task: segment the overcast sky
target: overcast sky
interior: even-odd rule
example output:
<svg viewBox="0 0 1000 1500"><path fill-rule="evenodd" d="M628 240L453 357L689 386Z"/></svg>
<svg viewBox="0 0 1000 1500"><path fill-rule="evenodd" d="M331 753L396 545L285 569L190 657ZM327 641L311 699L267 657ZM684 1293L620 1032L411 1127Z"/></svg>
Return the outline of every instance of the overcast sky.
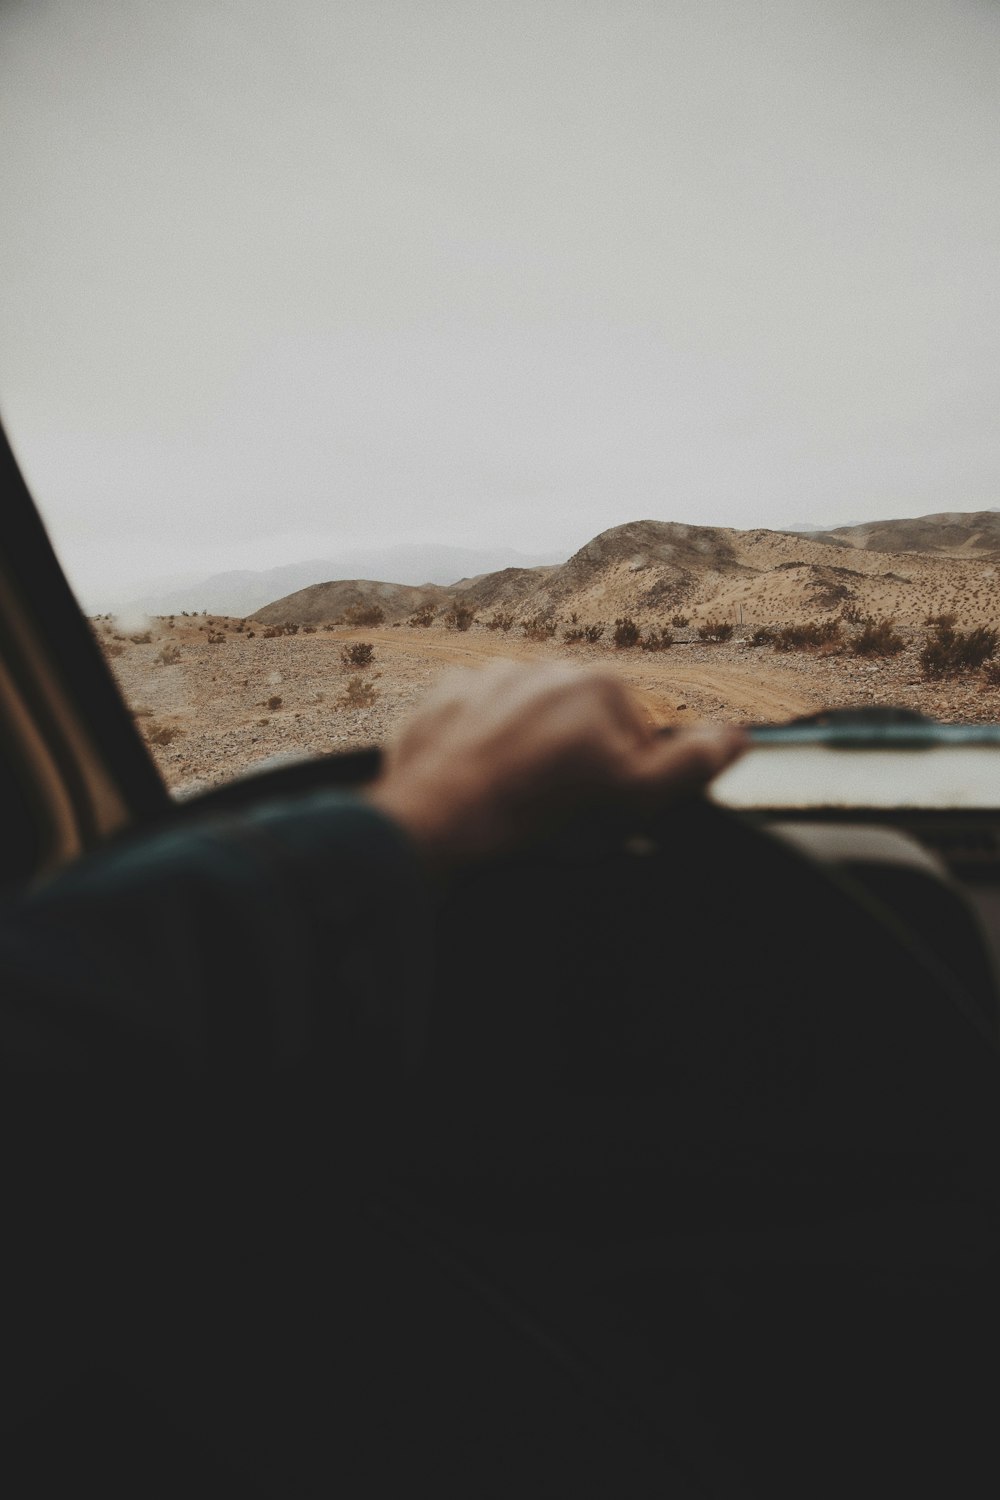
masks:
<svg viewBox="0 0 1000 1500"><path fill-rule="evenodd" d="M1000 5L990 0L319 0L0 0L0 408L68 569L87 600L164 575L291 562L352 547L428 540L568 553L604 527L644 517L741 526L825 523L1000 505Z"/></svg>

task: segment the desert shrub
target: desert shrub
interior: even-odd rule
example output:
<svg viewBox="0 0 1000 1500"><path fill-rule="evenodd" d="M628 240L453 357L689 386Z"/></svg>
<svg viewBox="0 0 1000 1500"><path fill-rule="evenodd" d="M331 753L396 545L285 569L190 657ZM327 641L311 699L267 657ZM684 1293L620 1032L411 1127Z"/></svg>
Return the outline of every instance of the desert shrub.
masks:
<svg viewBox="0 0 1000 1500"><path fill-rule="evenodd" d="M121 644L114 640L103 642L103 648L107 656L112 657L117 657L123 654L124 648Z"/></svg>
<svg viewBox="0 0 1000 1500"><path fill-rule="evenodd" d="M795 650L813 650L836 644L841 640L841 623L839 618L825 621L797 622L783 628L774 634L773 645L776 650L787 652Z"/></svg>
<svg viewBox="0 0 1000 1500"><path fill-rule="evenodd" d="M491 618L486 623L487 629L494 631L499 629L503 632L509 632L513 625L514 621L514 616L512 612L500 610L497 610Z"/></svg>
<svg viewBox="0 0 1000 1500"><path fill-rule="evenodd" d="M353 626L376 626L382 624L385 619L385 611L379 604L357 604L347 609L344 613L343 620L346 625Z"/></svg>
<svg viewBox="0 0 1000 1500"><path fill-rule="evenodd" d="M176 726L156 724L154 720L145 726L144 734L148 743L162 747L169 745L182 733Z"/></svg>
<svg viewBox="0 0 1000 1500"><path fill-rule="evenodd" d="M563 640L569 643L585 642L591 644L595 644L604 636L605 626L601 623L593 623L581 626L577 621L572 627L564 632Z"/></svg>
<svg viewBox="0 0 1000 1500"><path fill-rule="evenodd" d="M671 619L671 624L676 628L686 628L690 623L690 618L682 614L675 614Z"/></svg>
<svg viewBox="0 0 1000 1500"><path fill-rule="evenodd" d="M427 603L422 605L412 613L407 622L411 627L430 627L435 617L435 611L432 604Z"/></svg>
<svg viewBox="0 0 1000 1500"><path fill-rule="evenodd" d="M369 642L356 642L345 645L341 652L341 660L344 665L357 668L369 665L374 659L374 645Z"/></svg>
<svg viewBox="0 0 1000 1500"><path fill-rule="evenodd" d="M255 638L255 631L251 630L247 630L247 639L251 639Z"/></svg>
<svg viewBox="0 0 1000 1500"><path fill-rule="evenodd" d="M858 605L851 604L844 607L841 611L841 620L844 624L855 625L863 624L866 618L862 609Z"/></svg>
<svg viewBox="0 0 1000 1500"><path fill-rule="evenodd" d="M944 612L936 614L928 614L925 618L923 623L927 626L941 628L947 630L951 629L957 624L957 615L953 613Z"/></svg>
<svg viewBox="0 0 1000 1500"><path fill-rule="evenodd" d="M283 631L281 627L275 626L266 626L262 633L264 639L271 639L282 635Z"/></svg>
<svg viewBox="0 0 1000 1500"><path fill-rule="evenodd" d="M303 633L310 634L316 633L316 626L312 624L305 624L303 627Z"/></svg>
<svg viewBox="0 0 1000 1500"><path fill-rule="evenodd" d="M149 644L152 639L151 633L148 629L130 635L129 640L134 644Z"/></svg>
<svg viewBox="0 0 1000 1500"><path fill-rule="evenodd" d="M773 645L775 641L775 632L772 628L765 626L754 628L754 630L746 642L751 647L762 647L766 645Z"/></svg>
<svg viewBox="0 0 1000 1500"><path fill-rule="evenodd" d="M674 636L668 628L660 626L659 630L654 629L649 631L640 641L641 648L646 651L659 651L667 649L674 644Z"/></svg>
<svg viewBox="0 0 1000 1500"><path fill-rule="evenodd" d="M612 639L616 649L628 649L637 646L641 638L641 630L637 623L629 616L616 618Z"/></svg>
<svg viewBox="0 0 1000 1500"><path fill-rule="evenodd" d="M172 643L164 646L158 654L156 658L157 662L164 665L169 665L176 664L181 658L182 653L177 645Z"/></svg>
<svg viewBox="0 0 1000 1500"><path fill-rule="evenodd" d="M721 643L729 641L732 637L734 628L731 623L717 620L710 620L698 628L697 634L700 640L710 643Z"/></svg>
<svg viewBox="0 0 1000 1500"><path fill-rule="evenodd" d="M226 642L226 637L225 632L220 630L213 630L209 629L207 637L208 644L216 645Z"/></svg>
<svg viewBox="0 0 1000 1500"><path fill-rule="evenodd" d="M271 711L275 711L281 708L283 704L283 699L281 695L272 695L266 702L265 706Z"/></svg>
<svg viewBox="0 0 1000 1500"><path fill-rule="evenodd" d="M557 623L553 615L547 612L539 612L521 622L521 627L524 634L530 641L541 641L551 639L556 633Z"/></svg>
<svg viewBox="0 0 1000 1500"><path fill-rule="evenodd" d="M475 621L475 609L467 603L456 602L443 616L444 622L447 627L460 631L467 631Z"/></svg>
<svg viewBox="0 0 1000 1500"><path fill-rule="evenodd" d="M349 679L343 692L338 700L339 706L352 709L356 709L369 706L374 703L376 696L376 690L374 682L366 680L358 673Z"/></svg>
<svg viewBox="0 0 1000 1500"><path fill-rule="evenodd" d="M987 685L994 687L1000 687L1000 662L994 661L988 661L984 668L984 679Z"/></svg>
<svg viewBox="0 0 1000 1500"><path fill-rule="evenodd" d="M864 618L858 632L849 639L850 650L856 655L867 657L885 657L899 654L905 648L905 640L894 630L894 620L890 617L869 617Z"/></svg>
<svg viewBox="0 0 1000 1500"><path fill-rule="evenodd" d="M919 659L925 677L952 676L981 667L995 656L1000 640L1000 631L994 628L981 626L966 632L957 631L951 624L938 626L934 634L927 637Z"/></svg>

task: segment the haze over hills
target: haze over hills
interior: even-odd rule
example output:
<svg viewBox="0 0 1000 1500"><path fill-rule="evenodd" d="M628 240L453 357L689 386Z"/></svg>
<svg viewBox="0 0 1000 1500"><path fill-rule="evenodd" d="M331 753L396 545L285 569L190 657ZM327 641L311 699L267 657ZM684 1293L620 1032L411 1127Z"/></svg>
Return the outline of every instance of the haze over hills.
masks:
<svg viewBox="0 0 1000 1500"><path fill-rule="evenodd" d="M694 624L715 617L751 623L777 623L835 613L847 608L866 614L893 615L900 624L919 626L928 614L953 610L971 622L993 621L997 614L997 565L1000 560L1000 515L991 511L875 523L818 536L760 529L748 531L652 520L635 521L599 533L562 564L501 569L445 586L417 588L367 579L315 584L274 601L254 615L264 623L337 621L352 604L379 603L389 624L404 620L422 602L441 610L460 598L484 617L501 608L519 620L539 613L607 623L626 613L647 624L668 623L675 613L689 617Z"/></svg>
<svg viewBox="0 0 1000 1500"><path fill-rule="evenodd" d="M957 556L1000 557L1000 509L966 513L956 512L935 513L923 517L870 522L827 529L812 528L804 532L811 539L837 545L890 553L915 552ZM795 527L788 530L797 532L806 529Z"/></svg>
<svg viewBox="0 0 1000 1500"><path fill-rule="evenodd" d="M122 614L166 615L201 611L246 618L275 599L332 579L386 578L405 585L444 584L513 565L525 567L562 560L562 556L526 555L510 548L468 548L433 543L427 544L401 544L384 548L354 549L329 558L282 565L266 570L233 570L212 575L200 580L147 593L121 606Z"/></svg>

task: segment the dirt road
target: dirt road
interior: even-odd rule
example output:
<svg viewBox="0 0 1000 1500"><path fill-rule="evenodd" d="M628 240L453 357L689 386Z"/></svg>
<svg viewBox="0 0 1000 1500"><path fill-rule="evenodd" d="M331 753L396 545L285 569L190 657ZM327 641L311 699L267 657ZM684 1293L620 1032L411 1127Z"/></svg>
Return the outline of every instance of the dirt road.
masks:
<svg viewBox="0 0 1000 1500"><path fill-rule="evenodd" d="M685 660L688 647L678 646L665 653L609 652L606 647L567 647L556 644L534 644L500 634L471 636L445 641L431 637L429 632L392 630L360 631L356 635L372 640L384 660L434 668L482 665L493 660L548 660L573 661L615 671L639 694L656 723L669 723L682 718L719 717L750 721L781 721L820 709L825 703L821 687L791 667L774 663L758 651L737 663L716 663L702 659L713 648L698 646L699 661Z"/></svg>

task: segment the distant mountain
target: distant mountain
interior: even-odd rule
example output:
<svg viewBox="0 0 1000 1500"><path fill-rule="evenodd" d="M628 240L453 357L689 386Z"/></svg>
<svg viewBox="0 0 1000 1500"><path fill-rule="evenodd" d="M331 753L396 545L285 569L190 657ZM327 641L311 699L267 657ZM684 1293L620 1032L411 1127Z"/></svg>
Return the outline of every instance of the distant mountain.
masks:
<svg viewBox="0 0 1000 1500"><path fill-rule="evenodd" d="M885 553L919 552L959 557L1000 558L1000 511L992 509L987 511L934 513L922 517L877 521L807 532L809 539L829 544Z"/></svg>
<svg viewBox="0 0 1000 1500"><path fill-rule="evenodd" d="M686 630L712 619L748 624L773 624L836 615L848 608L858 615L892 615L900 625L918 628L929 614L951 609L973 624L994 620L994 555L1000 560L1000 514L984 512L846 528L819 537L761 528L749 531L652 520L635 521L601 532L562 564L504 568L450 584L414 586L365 578L323 582L292 593L255 612L263 623L338 623L352 606L379 603L388 626L404 620L421 604L430 604L439 618L456 599L471 604L483 624L500 610L516 624L541 614L556 622L556 628L595 622L609 628L619 617L630 616L641 624Z"/></svg>
<svg viewBox="0 0 1000 1500"><path fill-rule="evenodd" d="M255 613L274 600L323 582L377 578L390 579L395 583L414 586L430 584L445 585L512 566L529 567L563 560L564 554L526 555L510 548L465 548L433 544L403 544L384 548L346 551L335 557L285 565L261 571L241 570L218 573L195 583L143 595L122 608L121 613L163 615L202 611L242 618Z"/></svg>

